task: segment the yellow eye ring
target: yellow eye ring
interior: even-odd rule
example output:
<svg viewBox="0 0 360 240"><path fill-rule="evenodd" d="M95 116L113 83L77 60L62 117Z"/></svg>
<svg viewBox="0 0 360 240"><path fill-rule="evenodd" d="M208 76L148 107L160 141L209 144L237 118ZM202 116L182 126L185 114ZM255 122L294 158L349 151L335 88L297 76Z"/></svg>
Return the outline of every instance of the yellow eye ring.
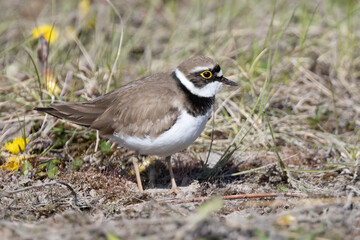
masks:
<svg viewBox="0 0 360 240"><path fill-rule="evenodd" d="M201 75L202 77L206 79L210 79L212 76L212 72L208 70L204 71L201 73Z"/></svg>

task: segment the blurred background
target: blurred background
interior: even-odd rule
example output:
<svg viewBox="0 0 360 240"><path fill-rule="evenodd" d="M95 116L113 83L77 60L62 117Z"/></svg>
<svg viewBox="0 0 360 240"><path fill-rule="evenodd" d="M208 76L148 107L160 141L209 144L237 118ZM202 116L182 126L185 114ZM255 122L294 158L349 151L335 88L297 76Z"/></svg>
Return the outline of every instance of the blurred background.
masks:
<svg viewBox="0 0 360 240"><path fill-rule="evenodd" d="M0 138L2 174L1 189L16 189L21 179L46 181L55 178L72 183L83 198L89 199L106 216L119 216L140 219L144 217L140 208L131 217L120 215L121 209L130 202L124 196L136 198L122 181L123 168L109 159L114 152L105 140L100 140L99 148L95 148L96 133L86 129L45 116L32 110L36 106L47 106L50 102L90 100L129 82L157 72L174 70L183 60L195 55L206 55L218 61L226 77L238 83L240 88L225 88L217 95L215 111L200 138L187 150L174 157L175 174L183 186L192 186L197 179L201 184L185 194L190 197L260 192L299 192L337 198L359 195L358 177L360 141L360 2L355 0L301 1L282 0L274 1L214 1L162 0L148 1L126 0L118 1L92 0L71 1L13 0L0 0L1 11L0 20ZM346 213L334 206L314 225L309 219L311 214L299 211L292 215L304 224L282 229L291 235L281 235L272 224L284 208L258 203L247 210L225 202L221 211L210 222L192 230L202 237L200 229L210 226L216 232L218 224L229 230L236 228L239 236L299 236L309 232L321 237L356 236L353 226L360 226L356 213L357 205ZM233 213L256 216L245 232L238 226L221 225L216 219L226 218ZM27 219L33 213L24 207L11 212L9 219ZM168 183L165 166L157 169L157 186ZM153 187L151 171L144 172L145 188ZM164 214L155 206L160 213L148 212L151 220ZM120 151L120 160L128 158L127 151ZM181 209L179 216L188 215L193 211ZM95 201L93 196L105 196L101 203ZM246 224L250 219L236 218L238 222ZM46 217L64 211L57 208ZM282 178L288 173L292 173L289 182ZM122 192L110 197L106 194L113 191ZM17 157L32 153L31 157ZM176 236L189 236L182 232ZM26 206L34 206L24 200ZM278 165L282 160L286 166ZM2 203L11 204L9 199Z"/></svg>
<svg viewBox="0 0 360 240"><path fill-rule="evenodd" d="M17 109L17 114L30 116L35 113L28 112L32 107L59 100L70 101L93 98L128 82L159 71L171 71L184 60L194 55L207 55L219 61L227 77L238 82L241 87L234 93L224 92L219 99L220 108L216 111L221 125L217 130L225 133L225 143L236 135L250 115L256 127L250 133L262 137L256 140L262 146L271 142L271 138L264 136L261 116L254 116L266 109L272 117L276 117L274 128L280 127L286 141L296 144L302 139L293 140L296 135L304 129L319 130L334 134L344 134L359 127L359 97L357 85L359 81L359 18L357 1L247 1L148 1L114 1L110 4L105 1L2 1L0 32L1 58L1 113L11 118L15 112L9 109ZM46 29L53 39L47 50L47 44L38 39ZM46 52L41 61L39 51ZM317 141L316 137L300 135L310 137L310 141ZM348 135L347 141L357 142ZM255 139L248 138L253 146Z"/></svg>

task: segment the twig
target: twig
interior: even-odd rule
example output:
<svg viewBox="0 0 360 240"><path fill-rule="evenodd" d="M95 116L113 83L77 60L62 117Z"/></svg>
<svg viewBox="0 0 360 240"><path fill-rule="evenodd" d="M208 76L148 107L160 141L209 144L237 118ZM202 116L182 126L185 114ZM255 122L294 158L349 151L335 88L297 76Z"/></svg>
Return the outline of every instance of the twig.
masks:
<svg viewBox="0 0 360 240"><path fill-rule="evenodd" d="M244 207L254 208L255 207L267 207L265 206L274 207L280 207L285 205L302 206L306 208L304 209L310 209L305 206L311 206L310 210L317 206L342 204L345 206L349 200L348 197L330 197L332 196L324 197L318 197L314 196L316 197L305 198L288 201L284 200L279 200L277 199L272 201L266 200L251 200L244 202ZM350 201L352 203L359 203L360 201L360 197L353 197ZM300 210L302 209L301 207ZM300 209L296 210L297 211Z"/></svg>
<svg viewBox="0 0 360 240"><path fill-rule="evenodd" d="M356 156L354 164L355 168L353 176L352 183L353 183L355 184L357 180L358 176L359 166L358 167L359 162L359 158L357 157Z"/></svg>
<svg viewBox="0 0 360 240"><path fill-rule="evenodd" d="M77 132L77 130L76 128L72 135L68 141L66 141L64 148L65 153L70 157L71 161L74 161L74 157L70 154L69 147L68 148L69 142L70 144L73 140Z"/></svg>
<svg viewBox="0 0 360 240"><path fill-rule="evenodd" d="M244 199L263 198L268 197L266 198L285 197L298 198L307 196L303 194L289 193L257 193L253 194L246 194L232 195L220 196L223 200ZM183 203L200 202L208 200L213 198L213 196L209 197L201 197L185 199L168 199L157 201L160 203Z"/></svg>
<svg viewBox="0 0 360 240"><path fill-rule="evenodd" d="M254 194L246 194L234 195L220 196L223 200L246 199L269 198L283 197L292 198L301 198L292 203L299 205L304 205L309 204L313 205L326 204L346 204L349 202L353 203L356 202L356 203L360 202L360 197L353 197L349 200L350 199L342 197L322 196L314 196L310 197L304 194L288 193L283 194L281 193L258 193ZM160 203L172 203L176 204L183 203L200 202L208 200L214 197L197 197L199 198L179 199L166 199L157 202ZM281 200L277 200L276 203L262 200L257 200L257 206L267 206L274 205L279 206L284 205L287 201Z"/></svg>
<svg viewBox="0 0 360 240"><path fill-rule="evenodd" d="M78 206L78 202L77 195L74 189L68 184L64 182L60 181L52 181L50 182L44 183L27 187L12 191L3 192L0 196L0 198L7 197L8 197L14 194L26 191L37 188L39 188L47 186L52 186L58 184L66 186L71 192L73 194L74 198L74 203L77 207Z"/></svg>
<svg viewBox="0 0 360 240"><path fill-rule="evenodd" d="M99 132L100 131L96 130L96 142L94 150L94 154L95 153L98 151L99 141L100 141Z"/></svg>

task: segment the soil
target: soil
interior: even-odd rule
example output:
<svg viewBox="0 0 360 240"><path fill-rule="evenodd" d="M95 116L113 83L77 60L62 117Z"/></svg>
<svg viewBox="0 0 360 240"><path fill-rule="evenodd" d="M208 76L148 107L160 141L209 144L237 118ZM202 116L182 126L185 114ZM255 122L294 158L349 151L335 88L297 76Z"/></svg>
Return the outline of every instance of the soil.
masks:
<svg viewBox="0 0 360 240"><path fill-rule="evenodd" d="M57 180L35 180L28 176L16 175L5 171L1 172L1 187L3 195L1 199L1 235L6 239L191 239L261 239L265 238L278 239L300 238L305 239L357 239L360 235L360 219L359 198L355 189L359 186L354 176L354 169L345 168L325 173L303 173L291 172L287 181L282 178L282 173L276 161L276 155L272 152L247 151L235 154L231 162L221 169L222 175L260 166L268 165L266 168L234 177L224 177L208 180L202 178L203 173L210 169L203 169L197 160L184 164L180 159L191 159L191 154L179 153L173 159L174 173L181 191L177 195L169 194L169 176L165 166L161 160L156 160L142 175L145 191L141 195L137 189L136 182L133 176L122 176L107 170L102 170L92 167L61 174ZM297 153L292 149L283 149L280 154L291 164L303 169L312 168L324 169L326 156L316 153L319 158L315 166L304 159L314 158L308 153ZM219 200L216 196L234 196L255 193L275 193L275 197L248 198L244 196L230 200ZM155 183L151 183L149 176L151 171L155 172ZM15 193L11 191L27 187L31 188ZM57 181L69 184L72 189L57 183ZM202 209L205 201L209 209ZM205 197L209 200L200 199Z"/></svg>

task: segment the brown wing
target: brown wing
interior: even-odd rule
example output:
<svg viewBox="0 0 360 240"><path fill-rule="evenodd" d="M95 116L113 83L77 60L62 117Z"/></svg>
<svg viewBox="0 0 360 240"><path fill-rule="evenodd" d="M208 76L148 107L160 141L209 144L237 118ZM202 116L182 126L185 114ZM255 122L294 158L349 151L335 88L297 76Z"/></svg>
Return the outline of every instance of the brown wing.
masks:
<svg viewBox="0 0 360 240"><path fill-rule="evenodd" d="M115 132L122 135L142 137L147 135L153 138L159 135L164 131L168 130L175 122L179 115L176 98L178 94L177 87L169 74L157 74L149 77L129 84L114 91L112 104L92 123L90 127L99 130L101 135L111 135Z"/></svg>

